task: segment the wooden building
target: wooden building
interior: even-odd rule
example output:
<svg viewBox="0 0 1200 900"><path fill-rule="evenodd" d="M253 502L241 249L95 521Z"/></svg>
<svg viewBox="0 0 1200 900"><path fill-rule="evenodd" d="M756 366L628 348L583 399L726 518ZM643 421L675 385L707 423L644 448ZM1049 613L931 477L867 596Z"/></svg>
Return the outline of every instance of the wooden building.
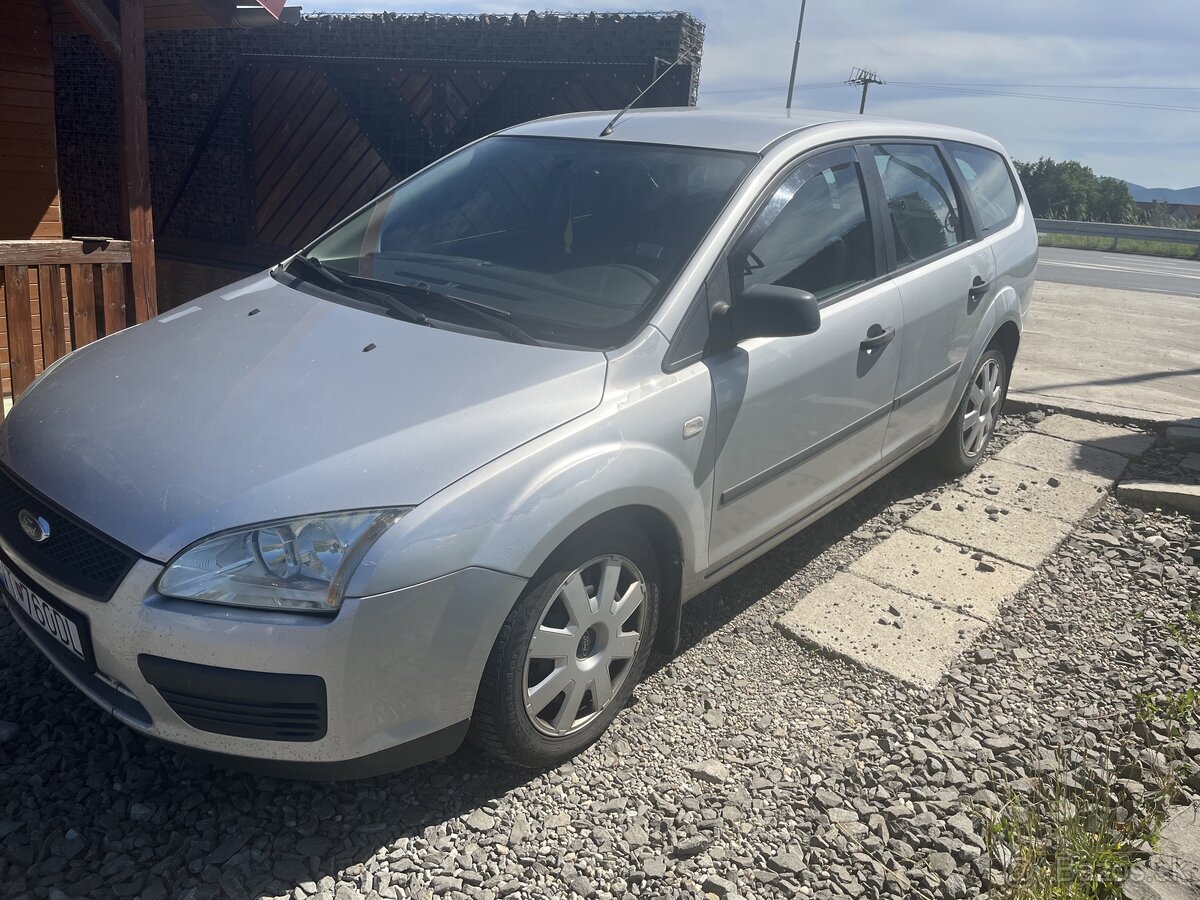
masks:
<svg viewBox="0 0 1200 900"><path fill-rule="evenodd" d="M257 0L257 8L239 8L236 0L4 0L0 5L0 294L4 322L0 335L0 368L5 398L17 398L41 369L69 350L156 314L154 229L150 198L150 166L147 127L144 35L147 30L215 28L279 17L284 0ZM120 235L68 236L63 233L57 175L53 35L81 31L89 34L116 68L119 158L123 209Z"/></svg>

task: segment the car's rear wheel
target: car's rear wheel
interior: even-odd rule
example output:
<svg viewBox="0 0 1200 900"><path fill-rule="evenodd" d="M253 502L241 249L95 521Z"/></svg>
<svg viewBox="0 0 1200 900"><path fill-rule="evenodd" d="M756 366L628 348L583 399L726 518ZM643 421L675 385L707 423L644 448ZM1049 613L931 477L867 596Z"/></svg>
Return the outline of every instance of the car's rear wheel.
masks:
<svg viewBox="0 0 1200 900"><path fill-rule="evenodd" d="M660 597L659 565L652 543L636 528L606 525L582 530L562 545L534 576L500 631L485 669L471 724L470 739L490 754L519 765L543 767L556 765L582 751L599 737L624 706L643 671L652 648Z"/></svg>
<svg viewBox="0 0 1200 900"><path fill-rule="evenodd" d="M1003 407L1008 385L1008 366L1006 358L998 349L990 348L980 358L954 415L938 440L930 449L930 458L938 467L953 475L959 475L968 472L978 464L992 438Z"/></svg>

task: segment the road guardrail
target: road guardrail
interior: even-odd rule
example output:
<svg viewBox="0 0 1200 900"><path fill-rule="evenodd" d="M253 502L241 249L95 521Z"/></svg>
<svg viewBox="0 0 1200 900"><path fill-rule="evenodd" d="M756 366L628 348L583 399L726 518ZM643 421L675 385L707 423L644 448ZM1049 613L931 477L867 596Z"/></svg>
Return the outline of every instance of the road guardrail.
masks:
<svg viewBox="0 0 1200 900"><path fill-rule="evenodd" d="M1060 220L1035 219L1038 233L1094 236L1110 238L1116 243L1119 239L1159 241L1200 246L1200 229L1184 229L1163 227Z"/></svg>

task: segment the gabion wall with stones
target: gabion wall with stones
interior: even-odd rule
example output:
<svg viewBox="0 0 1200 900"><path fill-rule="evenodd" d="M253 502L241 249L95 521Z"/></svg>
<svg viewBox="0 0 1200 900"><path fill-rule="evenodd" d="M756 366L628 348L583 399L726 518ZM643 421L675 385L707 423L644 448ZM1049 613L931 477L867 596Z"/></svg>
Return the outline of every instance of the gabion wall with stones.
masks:
<svg viewBox="0 0 1200 900"><path fill-rule="evenodd" d="M689 96L675 101L695 103L704 33L704 24L686 13L469 16L380 14L307 16L294 26L157 32L147 36L148 111L153 202L159 223L230 74L243 54L300 57L364 57L473 62L492 61L547 62L587 65L621 63L649 64L654 57L672 61L680 56L693 67ZM119 235L120 198L116 136L115 69L86 35L58 35L55 42L60 183L65 232L71 235ZM246 93L234 91L179 204L162 236L237 245L247 243L252 229L252 201L246 190L230 189L244 184L248 155ZM503 110L490 109L484 128L492 130L542 115L516 92ZM400 116L395 116L396 135L377 135L386 147L407 141ZM372 86L358 74L356 89L368 95ZM467 127L459 144L478 135ZM404 152L402 165L421 156Z"/></svg>

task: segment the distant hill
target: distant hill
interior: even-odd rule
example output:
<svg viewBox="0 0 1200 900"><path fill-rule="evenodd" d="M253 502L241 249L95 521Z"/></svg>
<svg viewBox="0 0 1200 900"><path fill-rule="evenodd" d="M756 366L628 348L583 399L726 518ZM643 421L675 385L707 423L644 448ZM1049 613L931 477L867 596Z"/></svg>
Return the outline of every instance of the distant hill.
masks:
<svg viewBox="0 0 1200 900"><path fill-rule="evenodd" d="M1177 204L1200 204L1200 186L1181 189L1149 188L1130 182L1126 182L1133 199L1138 202L1148 202L1156 200Z"/></svg>

